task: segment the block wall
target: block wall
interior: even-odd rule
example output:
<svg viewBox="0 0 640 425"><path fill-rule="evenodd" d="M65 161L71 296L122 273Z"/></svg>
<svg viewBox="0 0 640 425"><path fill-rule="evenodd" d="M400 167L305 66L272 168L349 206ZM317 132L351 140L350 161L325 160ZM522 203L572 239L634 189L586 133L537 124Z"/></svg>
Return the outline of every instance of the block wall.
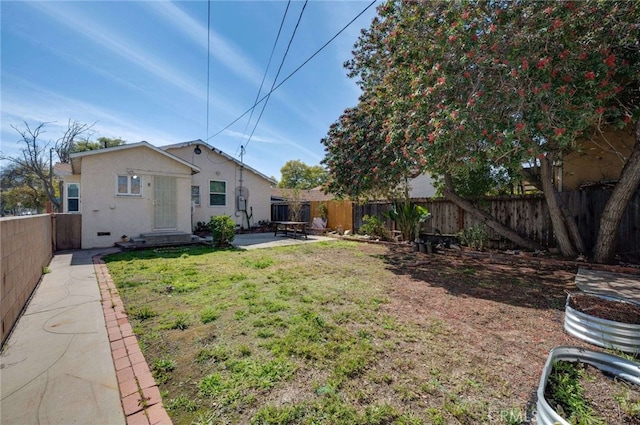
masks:
<svg viewBox="0 0 640 425"><path fill-rule="evenodd" d="M35 216L0 218L0 246L1 250L0 261L0 308L2 339L3 343L37 285L40 280L44 267L48 266L52 257L52 220L50 215L37 215Z"/></svg>

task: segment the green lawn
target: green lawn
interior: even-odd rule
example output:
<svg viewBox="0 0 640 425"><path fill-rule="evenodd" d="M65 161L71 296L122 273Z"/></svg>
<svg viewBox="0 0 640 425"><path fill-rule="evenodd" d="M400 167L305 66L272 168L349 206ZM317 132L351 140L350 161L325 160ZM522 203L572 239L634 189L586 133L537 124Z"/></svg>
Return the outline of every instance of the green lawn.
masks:
<svg viewBox="0 0 640 425"><path fill-rule="evenodd" d="M104 259L125 304L130 321L161 390L164 404L175 424L413 424L478 423L489 422L491 400L509 384L495 379L484 365L469 364L462 348L455 341L455 332L442 320L431 318L419 324L401 320L388 308L390 289L399 276L389 266L385 247L341 241L246 251L213 249L205 247L142 251L110 255ZM526 408L507 397L499 404L508 412ZM416 257L410 252L395 258L397 268ZM490 423L520 423L506 414Z"/></svg>

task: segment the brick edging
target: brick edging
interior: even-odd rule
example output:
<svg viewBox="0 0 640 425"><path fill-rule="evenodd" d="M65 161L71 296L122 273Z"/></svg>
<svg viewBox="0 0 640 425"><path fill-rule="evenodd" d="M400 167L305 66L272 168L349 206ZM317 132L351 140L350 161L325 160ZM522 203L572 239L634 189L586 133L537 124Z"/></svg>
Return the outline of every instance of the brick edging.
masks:
<svg viewBox="0 0 640 425"><path fill-rule="evenodd" d="M93 257L94 268L100 289L103 311L120 393L122 405L127 425L173 425L163 405L159 389L153 377L129 322L121 298L104 262L101 255Z"/></svg>

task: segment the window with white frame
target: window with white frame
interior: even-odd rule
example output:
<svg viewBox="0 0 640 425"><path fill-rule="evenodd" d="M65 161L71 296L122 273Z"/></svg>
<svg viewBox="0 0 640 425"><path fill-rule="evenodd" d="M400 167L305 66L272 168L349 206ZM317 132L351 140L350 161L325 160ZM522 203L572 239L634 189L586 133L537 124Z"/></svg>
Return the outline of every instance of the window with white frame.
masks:
<svg viewBox="0 0 640 425"><path fill-rule="evenodd" d="M211 180L209 183L209 206L226 206L226 181L219 181Z"/></svg>
<svg viewBox="0 0 640 425"><path fill-rule="evenodd" d="M140 176L136 175L117 175L117 195L136 196L141 196L141 180Z"/></svg>
<svg viewBox="0 0 640 425"><path fill-rule="evenodd" d="M200 187L198 186L191 186L191 198L192 204L196 206L200 206L201 205L200 194Z"/></svg>
<svg viewBox="0 0 640 425"><path fill-rule="evenodd" d="M79 203L80 199L80 187L79 183L68 183L67 186L67 212L71 213L80 211L80 207Z"/></svg>

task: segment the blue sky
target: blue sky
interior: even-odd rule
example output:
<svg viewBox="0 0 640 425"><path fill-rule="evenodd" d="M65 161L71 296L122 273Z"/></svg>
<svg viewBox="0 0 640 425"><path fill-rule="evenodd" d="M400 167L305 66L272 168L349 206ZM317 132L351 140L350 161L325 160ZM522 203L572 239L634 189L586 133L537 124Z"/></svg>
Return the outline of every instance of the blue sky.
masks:
<svg viewBox="0 0 640 425"><path fill-rule="evenodd" d="M120 137L130 143L145 140L157 146L210 137L253 106L287 3L283 1L210 1L211 12L208 134L207 124L207 1L1 1L0 5L1 25L1 151L6 154L17 154L19 135L10 125L47 123L44 140L59 138L70 119L83 123L94 123L94 137ZM239 159L240 145L246 145L245 163L265 174L280 179L280 168L289 160L300 160L309 165L319 164L325 154L320 140L345 108L356 105L359 90L354 81L347 78L343 63L351 57L351 50L362 28L368 27L375 14L375 4L326 48L273 93L251 141L246 142L263 105L258 106L247 128L248 114L208 143ZM316 1L308 2L279 77L278 83L298 67L368 5L369 1ZM304 3L292 0L263 89L264 95L271 86Z"/></svg>

